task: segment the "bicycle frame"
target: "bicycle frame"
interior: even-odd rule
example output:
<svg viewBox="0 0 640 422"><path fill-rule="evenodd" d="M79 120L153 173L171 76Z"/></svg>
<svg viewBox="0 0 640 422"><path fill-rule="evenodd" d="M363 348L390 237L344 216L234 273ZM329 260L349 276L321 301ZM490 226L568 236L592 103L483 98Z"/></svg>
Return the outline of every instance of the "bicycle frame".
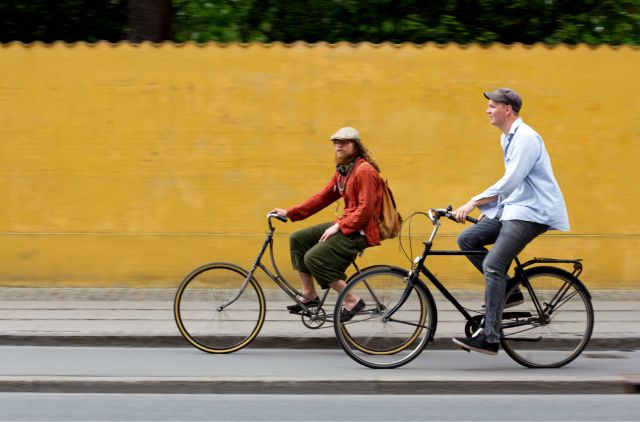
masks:
<svg viewBox="0 0 640 422"><path fill-rule="evenodd" d="M236 301L242 294L258 268L259 268L281 289L293 300L298 304L302 306L304 310L308 311L308 309L302 301L297 296L304 297L304 295L289 283L281 273L275 261L273 249L275 227L271 224L271 218L274 217L286 223L286 219L270 214L268 218L269 232L267 232L264 242L256 258L252 264L243 284L233 297L230 298L228 302L220 306L217 310L222 310ZM273 272L261 262L268 247ZM320 302L322 305L329 293L329 289L324 290ZM357 272L361 272L355 262L351 262Z"/></svg>
<svg viewBox="0 0 640 422"><path fill-rule="evenodd" d="M401 308L409 297L414 286L418 282L420 274L423 274L452 305L464 316L466 320L471 320L473 317L460 303L443 284L424 264L427 256L463 256L486 255L487 251L475 250L460 251L446 250L432 250L432 241L424 242L425 247L423 253L414 262L406 288L397 304L386 313L383 320L390 320L394 313Z"/></svg>

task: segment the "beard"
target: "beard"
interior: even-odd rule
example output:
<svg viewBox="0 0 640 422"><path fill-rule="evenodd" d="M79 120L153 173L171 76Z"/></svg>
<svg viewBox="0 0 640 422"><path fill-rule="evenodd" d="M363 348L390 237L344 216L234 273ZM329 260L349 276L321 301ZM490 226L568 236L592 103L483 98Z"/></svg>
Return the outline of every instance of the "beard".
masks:
<svg viewBox="0 0 640 422"><path fill-rule="evenodd" d="M350 163L354 161L358 156L359 155L357 151L354 151L352 154L339 156L337 153L335 156L335 163L338 165L345 165Z"/></svg>

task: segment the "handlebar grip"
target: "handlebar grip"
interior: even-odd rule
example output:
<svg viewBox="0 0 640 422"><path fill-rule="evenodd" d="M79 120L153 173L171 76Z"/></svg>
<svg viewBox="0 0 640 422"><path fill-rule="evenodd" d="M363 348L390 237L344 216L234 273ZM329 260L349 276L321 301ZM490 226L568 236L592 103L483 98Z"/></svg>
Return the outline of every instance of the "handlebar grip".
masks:
<svg viewBox="0 0 640 422"><path fill-rule="evenodd" d="M434 225L439 217L445 217L455 222L457 222L451 211L451 205L446 209L430 209L428 212L430 217ZM477 224L479 220L470 216L466 216L465 220L470 222L474 224ZM435 214L435 217L432 215Z"/></svg>
<svg viewBox="0 0 640 422"><path fill-rule="evenodd" d="M479 221L475 218L468 216L466 216L465 220L474 224L477 224L478 222ZM453 214L449 211L447 211L446 216L446 217L455 222L457 222L457 221L453 216Z"/></svg>
<svg viewBox="0 0 640 422"><path fill-rule="evenodd" d="M268 213L268 218L270 218L272 217L277 219L281 221L286 223L288 220L287 218L274 213L270 213L269 215Z"/></svg>

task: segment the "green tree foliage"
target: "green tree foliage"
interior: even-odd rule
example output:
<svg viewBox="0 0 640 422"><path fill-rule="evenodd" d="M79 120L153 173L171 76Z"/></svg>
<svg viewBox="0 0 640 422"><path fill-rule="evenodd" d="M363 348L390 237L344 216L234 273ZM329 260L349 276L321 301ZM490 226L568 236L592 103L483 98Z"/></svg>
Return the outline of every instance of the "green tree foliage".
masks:
<svg viewBox="0 0 640 422"><path fill-rule="evenodd" d="M423 43L429 41L441 43L454 42L464 44L474 42L484 43L499 42L508 44L518 42L529 44L537 42L552 43L579 43L638 44L640 39L640 0L438 0L176 0L175 37L177 41L192 40L202 42L213 40L222 42L235 41L290 42L301 40L309 42L366 41L377 43L386 41Z"/></svg>
<svg viewBox="0 0 640 422"><path fill-rule="evenodd" d="M485 43L547 43L630 44L640 45L640 0L173 0L173 39L178 42L193 41L241 42L348 41L390 42ZM67 41L104 39L115 41L126 38L128 33L128 4L134 0L40 0L0 1L0 41L63 40Z"/></svg>
<svg viewBox="0 0 640 422"><path fill-rule="evenodd" d="M36 0L10 1L0 0L0 42L21 41L25 42L40 41L46 42L63 41L69 42L80 41L94 42L99 40L118 41L125 38L128 31L128 0Z"/></svg>

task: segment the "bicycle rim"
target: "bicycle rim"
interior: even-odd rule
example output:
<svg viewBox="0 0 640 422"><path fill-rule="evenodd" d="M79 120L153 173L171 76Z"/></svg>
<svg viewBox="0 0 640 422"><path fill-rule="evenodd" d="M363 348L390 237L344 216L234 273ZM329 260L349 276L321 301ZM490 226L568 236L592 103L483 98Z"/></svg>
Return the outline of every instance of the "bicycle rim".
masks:
<svg viewBox="0 0 640 422"><path fill-rule="evenodd" d="M576 358L586 346L591 336L594 320L592 304L586 289L569 274L563 271L541 268L534 268L527 271L527 276L540 305L545 309L546 321L539 317L530 293L524 286L520 286L524 299L524 303L504 311L503 320L503 338L502 345L506 353L521 365L532 368L551 368L564 366Z"/></svg>
<svg viewBox="0 0 640 422"><path fill-rule="evenodd" d="M431 337L432 329L435 325L435 306L429 293L420 285L415 286L408 299L398 311L389 320L385 320L385 313L398 303L406 286L406 272L386 268L364 272L353 279L338 298L334 314L334 328L340 344L347 354L358 363L371 368L395 368L406 364L419 355ZM363 300L366 305L364 310L355 315L350 322L341 323L339 317L345 298L350 294L354 294Z"/></svg>
<svg viewBox="0 0 640 422"><path fill-rule="evenodd" d="M187 341L195 347L208 353L228 353L236 351L246 346L256 337L264 322L265 316L265 300L262 290L255 280L251 279L241 292L248 272L231 264L210 264L193 271L179 286L174 303L174 316L180 332ZM240 296L231 304L230 300L241 290Z"/></svg>

